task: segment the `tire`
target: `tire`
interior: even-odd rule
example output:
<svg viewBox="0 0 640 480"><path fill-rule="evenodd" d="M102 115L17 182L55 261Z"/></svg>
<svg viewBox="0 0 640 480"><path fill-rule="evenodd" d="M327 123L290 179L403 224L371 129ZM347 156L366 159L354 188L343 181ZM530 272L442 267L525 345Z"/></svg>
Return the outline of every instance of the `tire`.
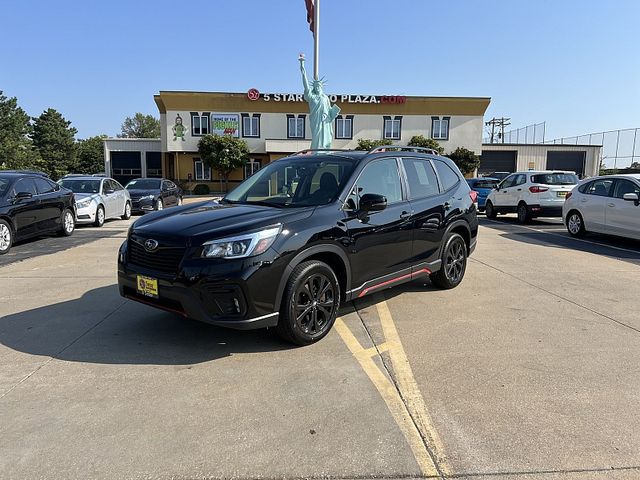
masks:
<svg viewBox="0 0 640 480"><path fill-rule="evenodd" d="M96 212L96 216L95 220L93 224L96 227L101 227L104 225L105 221L105 210L103 206L99 205L97 208Z"/></svg>
<svg viewBox="0 0 640 480"><path fill-rule="evenodd" d="M163 210L164 207L162 199L159 198L156 202L155 209L156 211L160 211Z"/></svg>
<svg viewBox="0 0 640 480"><path fill-rule="evenodd" d="M121 217L122 220L127 220L131 218L131 206L130 202L127 201L125 205L124 212L124 213Z"/></svg>
<svg viewBox="0 0 640 480"><path fill-rule="evenodd" d="M518 222L521 224L526 224L531 220L531 216L527 206L526 203L522 202L518 204L517 210L517 214Z"/></svg>
<svg viewBox="0 0 640 480"><path fill-rule="evenodd" d="M4 220L0 220L0 255L3 255L9 252L12 246L13 240L13 231L11 226L8 222Z"/></svg>
<svg viewBox="0 0 640 480"><path fill-rule="evenodd" d="M183 199L182 197L178 197L177 202L177 206L182 206L183 204Z"/></svg>
<svg viewBox="0 0 640 480"><path fill-rule="evenodd" d="M335 321L340 303L340 286L334 271L325 263L313 260L301 263L293 271L288 279L281 307L279 320L276 329L278 334L286 341L302 346L314 343L323 338L331 329Z"/></svg>
<svg viewBox="0 0 640 480"><path fill-rule="evenodd" d="M496 219L497 215L497 213L492 203L493 202L487 201L486 205L485 206L485 214L487 218L492 219Z"/></svg>
<svg viewBox="0 0 640 480"><path fill-rule="evenodd" d="M566 226L569 234L573 237L579 238L584 236L586 233L586 231L583 218L579 212L575 210L571 210L567 216L566 221Z"/></svg>
<svg viewBox="0 0 640 480"><path fill-rule="evenodd" d="M65 209L62 214L61 221L62 226L58 233L61 236L70 236L74 233L75 227L75 218L73 212L69 209Z"/></svg>
<svg viewBox="0 0 640 480"><path fill-rule="evenodd" d="M436 272L430 275L431 282L437 287L443 289L452 289L459 285L462 281L466 272L467 256L467 246L462 236L456 233L452 233L447 240L443 249L441 268Z"/></svg>

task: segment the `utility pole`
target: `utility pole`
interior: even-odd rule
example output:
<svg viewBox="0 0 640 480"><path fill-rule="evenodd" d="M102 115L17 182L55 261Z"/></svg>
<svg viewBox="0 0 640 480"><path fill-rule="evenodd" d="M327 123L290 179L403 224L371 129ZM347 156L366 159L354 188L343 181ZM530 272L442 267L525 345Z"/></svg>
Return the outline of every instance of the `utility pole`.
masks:
<svg viewBox="0 0 640 480"><path fill-rule="evenodd" d="M499 136L501 140L501 143L504 143L504 137L505 131L504 133L505 126L510 125L510 118L503 117L499 118L495 117L485 123L485 126L491 126L491 131L490 142L494 144L495 130L497 126L500 130Z"/></svg>

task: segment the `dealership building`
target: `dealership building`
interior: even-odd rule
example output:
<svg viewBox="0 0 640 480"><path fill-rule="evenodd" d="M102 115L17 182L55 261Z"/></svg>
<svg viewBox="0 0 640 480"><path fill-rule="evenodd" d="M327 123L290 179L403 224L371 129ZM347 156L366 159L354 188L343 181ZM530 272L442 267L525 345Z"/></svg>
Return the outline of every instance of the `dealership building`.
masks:
<svg viewBox="0 0 640 480"><path fill-rule="evenodd" d="M222 191L220 175L205 165L198 154L198 142L206 134L229 135L244 139L250 150L248 165L231 173L229 183L231 188L271 161L310 147L311 139L309 124L308 106L301 93L263 93L253 89L243 93L163 91L153 97L160 113L161 139L105 139L105 171L123 182L139 176L164 177L181 182L189 190L197 184L207 184L212 191ZM333 149L356 149L358 139L388 139L394 144L405 145L416 135L433 138L444 148L445 154L463 146L481 156L480 173L535 168L547 168L550 157L554 168L561 168L564 162L569 170L581 158L582 174L594 175L597 152L592 148L589 152L554 155L546 152L556 146L549 145L515 146L482 143L485 112L491 102L489 97L444 97L348 94L344 95L330 95L330 100L341 108L340 115L335 119Z"/></svg>

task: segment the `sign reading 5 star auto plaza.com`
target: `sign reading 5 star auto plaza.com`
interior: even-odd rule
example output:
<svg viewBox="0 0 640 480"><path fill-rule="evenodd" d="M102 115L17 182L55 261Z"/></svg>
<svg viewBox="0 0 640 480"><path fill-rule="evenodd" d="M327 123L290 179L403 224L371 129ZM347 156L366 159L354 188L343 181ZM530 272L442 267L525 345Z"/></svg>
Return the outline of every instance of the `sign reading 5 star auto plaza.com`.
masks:
<svg viewBox="0 0 640 480"><path fill-rule="evenodd" d="M354 103L387 104L402 104L406 102L406 96L372 95L328 95L331 102ZM304 102L303 94L271 93L260 93L257 89L253 88L248 91L247 95L250 100L255 101L261 100L267 102Z"/></svg>

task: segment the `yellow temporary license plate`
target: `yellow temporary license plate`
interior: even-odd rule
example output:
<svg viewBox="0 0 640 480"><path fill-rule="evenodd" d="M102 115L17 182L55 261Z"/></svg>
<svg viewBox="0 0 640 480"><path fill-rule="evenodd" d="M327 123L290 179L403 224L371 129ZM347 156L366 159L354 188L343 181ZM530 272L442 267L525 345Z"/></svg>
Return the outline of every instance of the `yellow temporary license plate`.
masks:
<svg viewBox="0 0 640 480"><path fill-rule="evenodd" d="M566 191L558 191L557 194L558 197L566 197L567 193Z"/></svg>
<svg viewBox="0 0 640 480"><path fill-rule="evenodd" d="M158 280L148 277L141 275L137 275L137 289L138 293L148 297L154 298L158 298Z"/></svg>

